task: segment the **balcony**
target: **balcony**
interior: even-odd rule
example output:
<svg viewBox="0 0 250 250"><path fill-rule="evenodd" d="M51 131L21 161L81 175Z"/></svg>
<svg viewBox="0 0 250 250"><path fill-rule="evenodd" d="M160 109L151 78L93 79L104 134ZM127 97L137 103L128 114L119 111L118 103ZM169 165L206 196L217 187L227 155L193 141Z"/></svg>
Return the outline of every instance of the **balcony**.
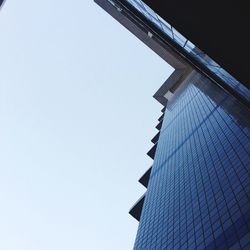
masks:
<svg viewBox="0 0 250 250"><path fill-rule="evenodd" d="M145 197L145 193L135 204L131 209L130 208L129 214L135 218L136 220L140 221L140 219L144 203Z"/></svg>
<svg viewBox="0 0 250 250"><path fill-rule="evenodd" d="M151 172L152 168L152 165L144 174L139 180L139 181L143 186L147 188Z"/></svg>

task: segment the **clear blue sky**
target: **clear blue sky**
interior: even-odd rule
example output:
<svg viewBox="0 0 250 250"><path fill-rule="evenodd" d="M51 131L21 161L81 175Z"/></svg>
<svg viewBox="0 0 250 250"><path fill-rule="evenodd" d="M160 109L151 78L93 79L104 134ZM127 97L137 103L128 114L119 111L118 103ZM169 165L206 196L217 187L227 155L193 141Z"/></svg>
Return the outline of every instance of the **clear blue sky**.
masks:
<svg viewBox="0 0 250 250"><path fill-rule="evenodd" d="M0 205L0 250L93 250L123 250L132 249L138 224L128 213L129 209L145 190L137 181L152 162L146 153L152 145L149 140L157 133L155 127L162 106L151 97L171 73L171 68L141 42L93 2L89 0L45 0L41 1L27 0L7 0L0 13Z"/></svg>

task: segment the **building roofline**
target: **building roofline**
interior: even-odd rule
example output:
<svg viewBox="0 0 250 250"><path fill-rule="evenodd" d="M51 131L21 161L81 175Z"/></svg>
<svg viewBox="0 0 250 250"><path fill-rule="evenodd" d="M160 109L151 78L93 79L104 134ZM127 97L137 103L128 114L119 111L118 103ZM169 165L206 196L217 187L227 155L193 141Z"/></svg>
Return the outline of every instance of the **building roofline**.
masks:
<svg viewBox="0 0 250 250"><path fill-rule="evenodd" d="M133 18L128 16L126 12L125 14L122 9L117 6L113 5L112 2L100 0L93 0L114 18L119 22L145 44L170 65L175 69L173 73L170 76L157 91L153 96L155 99L163 105L166 105L167 101L167 97L166 95L168 91L172 89L176 86L178 86L182 83L192 70L192 67L181 58L173 49L168 46L162 44L154 35L150 29L146 30L145 27L139 27Z"/></svg>
<svg viewBox="0 0 250 250"><path fill-rule="evenodd" d="M180 48L170 39L164 36L160 30L152 26L155 26L147 20L136 10L131 7L130 4L122 0L121 1L105 0L93 0L114 18L119 22L139 39L156 53L176 70L183 69L188 71L188 68L197 70L214 82L214 83L222 88L228 93L232 95L237 98L240 102L248 106L250 105L248 98L237 91L218 77L217 75L212 72L210 72L206 66L196 60L194 61L190 56L190 55ZM154 96L157 96L157 100L165 106L167 97L164 95L160 97L158 90ZM176 83L170 83L174 85ZM178 81L178 86L180 83Z"/></svg>

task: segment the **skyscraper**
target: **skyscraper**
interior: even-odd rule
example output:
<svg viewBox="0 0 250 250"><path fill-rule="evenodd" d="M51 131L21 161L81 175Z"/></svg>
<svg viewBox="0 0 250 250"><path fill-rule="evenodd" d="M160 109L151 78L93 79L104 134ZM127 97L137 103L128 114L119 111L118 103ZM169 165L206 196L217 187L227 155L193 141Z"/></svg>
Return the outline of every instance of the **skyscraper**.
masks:
<svg viewBox="0 0 250 250"><path fill-rule="evenodd" d="M250 117L249 106L250 92L248 88L248 72L241 68L241 62L237 67L242 74L235 74L237 81L230 73L235 73L233 57L228 61L221 56L227 52L227 46L223 47L218 35L218 46L224 51L216 53L212 46L193 36L202 47L198 48L194 43L187 39L165 20L168 12L156 5L151 6L158 10L158 14L141 0L94 0L98 4L147 45L176 70L171 75L153 96L163 105L162 114L159 118L159 123L156 127L160 132L151 140L154 144L147 154L154 160L152 165L146 172L139 181L147 188L146 192L132 208L129 213L140 221L134 248L139 249L250 249L250 210L249 198L250 190L249 176L250 158ZM185 32L191 36L196 28L184 26L185 30L189 28L192 32ZM217 58L221 64L216 63L213 58ZM210 51L213 57L204 52Z"/></svg>

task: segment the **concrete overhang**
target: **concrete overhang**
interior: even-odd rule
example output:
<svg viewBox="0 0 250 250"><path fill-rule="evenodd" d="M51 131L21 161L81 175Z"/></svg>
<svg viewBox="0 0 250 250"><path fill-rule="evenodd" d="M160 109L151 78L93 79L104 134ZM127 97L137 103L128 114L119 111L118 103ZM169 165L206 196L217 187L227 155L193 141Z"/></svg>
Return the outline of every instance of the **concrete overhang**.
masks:
<svg viewBox="0 0 250 250"><path fill-rule="evenodd" d="M197 71L208 78L221 87L227 92L232 95L245 105L249 106L249 90L240 83L241 88L237 87L238 82L230 76L230 81L228 82L228 76L218 64L221 73L216 73L218 68L214 70L217 66L215 62L210 58L215 65L216 67L211 68L211 65L203 61L204 58L208 59L207 55L205 55L195 46L191 48L192 53L191 53L177 44L171 37L167 35L151 21L147 18L145 13L141 12L136 6L136 2L125 0L93 0L99 5L132 33L146 45L150 48L176 70L174 72L171 76L155 94L154 96L162 105L166 105L168 99L173 96L173 92L171 91L181 84L189 74L193 70ZM209 54L209 51L203 50L213 58L213 54ZM234 50L235 46L230 47L237 53L237 48ZM199 36L199 30L196 30L196 35ZM227 51L229 56L231 56L230 51ZM181 8L181 6L177 6L177 10ZM189 15L186 9L185 15ZM213 38L216 44L216 37ZM192 30L192 26L187 27ZM199 57L199 52L203 55ZM211 18L207 19L209 23ZM249 59L246 64L249 65ZM161 3L165 1L157 1ZM200 49L204 49L201 45ZM191 41L196 42L194 40L190 39ZM236 59L237 63L240 61ZM146 3L148 1L142 1ZM231 81L234 83L231 85Z"/></svg>
<svg viewBox="0 0 250 250"><path fill-rule="evenodd" d="M185 81L192 71L193 70L189 67L185 67L187 68L177 68L164 83L158 90L154 95L153 97L163 105L165 106L166 105L168 100L172 97L176 89Z"/></svg>
<svg viewBox="0 0 250 250"><path fill-rule="evenodd" d="M156 34L154 30L144 25L140 25L139 21L135 19L134 15L124 11L120 7L115 5L112 1L102 0L93 0L114 18L119 22L139 39L150 48L159 56L175 69L174 71L168 79L164 83L154 95L153 97L163 105L167 105L166 104L168 100L176 89L194 69L176 53L175 49L164 43L159 38Z"/></svg>

